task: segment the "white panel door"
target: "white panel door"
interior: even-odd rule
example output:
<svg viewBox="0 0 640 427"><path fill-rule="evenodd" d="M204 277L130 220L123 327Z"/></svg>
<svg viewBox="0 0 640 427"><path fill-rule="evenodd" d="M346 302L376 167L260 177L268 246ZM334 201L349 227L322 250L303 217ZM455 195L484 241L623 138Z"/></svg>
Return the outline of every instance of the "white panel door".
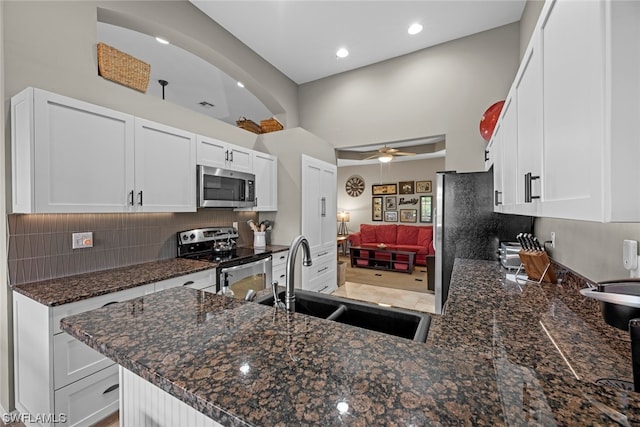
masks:
<svg viewBox="0 0 640 427"><path fill-rule="evenodd" d="M516 213L530 215L536 215L540 205L542 165L543 119L543 93L542 54L540 50L540 42L539 33L536 32L523 60L520 72L516 79L517 125L517 156ZM531 178L526 178L527 174Z"/></svg>
<svg viewBox="0 0 640 427"><path fill-rule="evenodd" d="M277 157L269 154L254 151L252 160L253 168L253 172L255 175L255 185L257 204L253 209L255 211L277 211L278 207L278 161Z"/></svg>
<svg viewBox="0 0 640 427"><path fill-rule="evenodd" d="M302 157L302 223L301 225L302 233L307 239L313 252L317 253L321 248L323 242L322 225L321 217L323 205L321 192L319 188L319 184L322 176L322 167L305 156Z"/></svg>
<svg viewBox="0 0 640 427"><path fill-rule="evenodd" d="M35 212L123 212L127 210L133 185L133 156L134 120L132 116L34 88L35 144L34 148Z"/></svg>
<svg viewBox="0 0 640 427"><path fill-rule="evenodd" d="M196 147L195 134L146 120L135 118L135 179L136 187L135 198L136 210L146 212L196 212Z"/></svg>
<svg viewBox="0 0 640 427"><path fill-rule="evenodd" d="M603 186L602 165L605 131L603 123L605 104L603 94L605 65L604 50L604 12L605 2L585 1L579 2L555 1L541 28L544 84L543 97L543 119L544 127L542 193L543 200L542 207L544 216L589 220L601 220L603 208Z"/></svg>
<svg viewBox="0 0 640 427"><path fill-rule="evenodd" d="M252 154L253 150L248 149L230 144L228 144L228 158L227 167L232 170L249 173L252 173L253 169L252 160Z"/></svg>
<svg viewBox="0 0 640 427"><path fill-rule="evenodd" d="M227 143L216 139L197 135L197 164L211 167L226 168L226 164L228 157Z"/></svg>
<svg viewBox="0 0 640 427"><path fill-rule="evenodd" d="M507 213L511 213L514 211L516 202L517 168L518 135L517 120L517 107L514 94L506 99L503 110L501 121L502 165L502 212Z"/></svg>

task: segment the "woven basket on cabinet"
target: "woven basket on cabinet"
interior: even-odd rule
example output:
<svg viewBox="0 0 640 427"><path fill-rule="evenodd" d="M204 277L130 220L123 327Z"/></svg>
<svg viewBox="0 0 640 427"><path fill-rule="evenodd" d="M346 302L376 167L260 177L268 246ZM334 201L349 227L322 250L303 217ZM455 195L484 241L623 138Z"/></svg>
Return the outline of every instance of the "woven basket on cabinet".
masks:
<svg viewBox="0 0 640 427"><path fill-rule="evenodd" d="M261 133L261 127L257 124L251 120L247 119L244 117L240 117L236 122L237 126L241 128L254 133L259 134Z"/></svg>
<svg viewBox="0 0 640 427"><path fill-rule="evenodd" d="M99 75L107 79L142 92L146 92L148 86L150 71L150 65L130 55L103 43L97 43L98 70Z"/></svg>
<svg viewBox="0 0 640 427"><path fill-rule="evenodd" d="M264 120L261 120L261 125L260 125L262 132L263 133L267 133L282 130L283 126L279 121L272 117L272 118Z"/></svg>

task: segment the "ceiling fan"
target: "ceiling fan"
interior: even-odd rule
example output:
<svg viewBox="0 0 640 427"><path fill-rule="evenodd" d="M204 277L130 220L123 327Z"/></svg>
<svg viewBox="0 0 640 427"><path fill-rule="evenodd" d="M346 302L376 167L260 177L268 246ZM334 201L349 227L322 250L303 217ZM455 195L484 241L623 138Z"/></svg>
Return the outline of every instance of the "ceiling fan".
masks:
<svg viewBox="0 0 640 427"><path fill-rule="evenodd" d="M378 158L379 161L383 163L387 163L391 161L394 156L411 156L416 155L416 153L399 151L399 149L388 147L385 145L377 150L378 152L363 159L364 160L368 160Z"/></svg>

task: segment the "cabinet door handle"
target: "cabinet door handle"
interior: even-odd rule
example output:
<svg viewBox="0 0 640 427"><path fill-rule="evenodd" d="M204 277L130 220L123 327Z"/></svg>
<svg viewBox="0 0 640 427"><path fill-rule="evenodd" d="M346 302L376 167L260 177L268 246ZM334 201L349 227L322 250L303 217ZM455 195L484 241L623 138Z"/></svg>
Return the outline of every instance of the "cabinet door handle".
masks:
<svg viewBox="0 0 640 427"><path fill-rule="evenodd" d="M186 282L181 286L186 286L194 284L194 281L190 281L192 280Z"/></svg>
<svg viewBox="0 0 640 427"><path fill-rule="evenodd" d="M484 153L484 158L485 162L489 160L489 151L487 150L484 151L485 155Z"/></svg>
<svg viewBox="0 0 640 427"><path fill-rule="evenodd" d="M318 292L322 292L328 288L328 285L325 286L318 291Z"/></svg>
<svg viewBox="0 0 640 427"><path fill-rule="evenodd" d="M117 301L112 301L110 302L109 302L103 305L102 307L106 307L111 305L116 304L119 302Z"/></svg>
<svg viewBox="0 0 640 427"><path fill-rule="evenodd" d="M325 267L318 270L317 272L320 273L329 269L328 265L327 267L326 265Z"/></svg>
<svg viewBox="0 0 640 427"><path fill-rule="evenodd" d="M524 192L524 202L527 203L531 203L533 199L538 199L541 197L539 196L532 196L532 181L536 180L540 178L539 176L532 176L532 172L528 172L525 176L524 187L525 185Z"/></svg>
<svg viewBox="0 0 640 427"><path fill-rule="evenodd" d="M229 161L232 162L233 162L233 150L231 150L230 153L230 157Z"/></svg>
<svg viewBox="0 0 640 427"><path fill-rule="evenodd" d="M106 389L103 393L104 394L106 394L116 390L119 388L119 384L114 384Z"/></svg>
<svg viewBox="0 0 640 427"><path fill-rule="evenodd" d="M321 199L321 216L324 217L326 216L326 199L327 198L323 197Z"/></svg>
<svg viewBox="0 0 640 427"><path fill-rule="evenodd" d="M227 149L225 152L225 161L229 161L229 152Z"/></svg>
<svg viewBox="0 0 640 427"><path fill-rule="evenodd" d="M143 204L143 191L141 191L143 190L139 191L138 195L139 201L139 205L142 206Z"/></svg>
<svg viewBox="0 0 640 427"><path fill-rule="evenodd" d="M129 200L130 200L129 204L132 206L134 206L134 190L131 190L129 194Z"/></svg>
<svg viewBox="0 0 640 427"><path fill-rule="evenodd" d="M502 204L501 198L502 192L497 190L495 190L494 193L494 205L497 206Z"/></svg>

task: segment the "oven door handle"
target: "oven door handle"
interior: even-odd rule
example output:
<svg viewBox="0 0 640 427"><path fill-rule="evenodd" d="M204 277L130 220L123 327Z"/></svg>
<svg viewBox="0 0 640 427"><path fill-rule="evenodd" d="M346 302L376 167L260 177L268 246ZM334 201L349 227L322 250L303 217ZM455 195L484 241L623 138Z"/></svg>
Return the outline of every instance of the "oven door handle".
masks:
<svg viewBox="0 0 640 427"><path fill-rule="evenodd" d="M257 266L263 264L267 264L270 260L271 257L267 257L259 260L230 267L225 267L220 270L222 274L243 269L250 267Z"/></svg>

